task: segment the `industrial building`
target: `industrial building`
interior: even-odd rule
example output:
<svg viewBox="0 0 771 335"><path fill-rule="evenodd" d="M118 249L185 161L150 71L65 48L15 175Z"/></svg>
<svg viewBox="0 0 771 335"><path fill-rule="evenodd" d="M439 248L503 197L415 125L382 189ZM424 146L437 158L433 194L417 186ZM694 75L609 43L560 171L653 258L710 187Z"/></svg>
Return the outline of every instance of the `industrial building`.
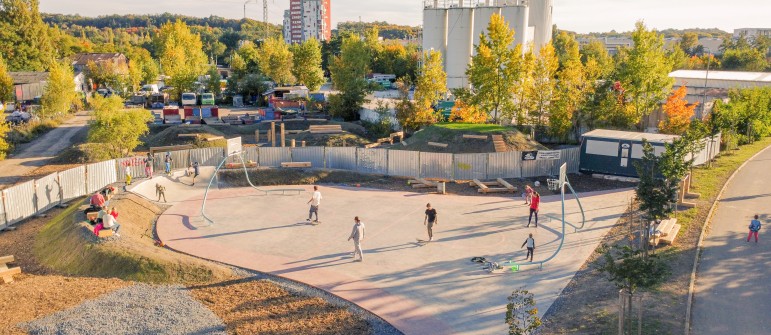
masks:
<svg viewBox="0 0 771 335"><path fill-rule="evenodd" d="M741 28L737 29L734 29L733 38L737 39L742 36L746 38L751 40L758 36L771 37L771 28Z"/></svg>
<svg viewBox="0 0 771 335"><path fill-rule="evenodd" d="M283 29L284 40L289 44L296 43L301 43L309 39L314 38L320 41L325 41L331 39L331 0L290 0L290 9L284 12Z"/></svg>
<svg viewBox="0 0 771 335"><path fill-rule="evenodd" d="M444 67L447 74L447 88L468 87L469 83L465 71L474 53L474 46L479 44L480 33L485 32L491 16L495 14L501 14L515 33L514 45L521 44L526 48L531 42L536 52L551 40L552 32L552 0L424 0L422 47L424 51L435 50L442 52Z"/></svg>

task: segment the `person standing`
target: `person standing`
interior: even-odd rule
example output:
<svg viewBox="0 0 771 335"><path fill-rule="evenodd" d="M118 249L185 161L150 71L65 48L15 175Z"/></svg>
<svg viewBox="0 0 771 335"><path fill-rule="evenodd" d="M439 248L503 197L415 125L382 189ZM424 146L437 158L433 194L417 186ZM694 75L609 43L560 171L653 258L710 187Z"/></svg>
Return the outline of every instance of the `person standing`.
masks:
<svg viewBox="0 0 771 335"><path fill-rule="evenodd" d="M525 188L525 190L523 194L523 197L525 201L525 204L530 204L532 199L532 197L534 190L529 186L531 185L526 185Z"/></svg>
<svg viewBox="0 0 771 335"><path fill-rule="evenodd" d="M131 185L132 178L131 173L131 167L128 165L126 165L125 170L126 181L126 185Z"/></svg>
<svg viewBox="0 0 771 335"><path fill-rule="evenodd" d="M360 220L357 215L354 219L355 223L352 230L351 234L348 239L348 241L353 239L354 243L354 250L353 257L356 262L356 254L360 255L359 256L359 262L363 262L363 253L362 249L361 244L364 238L364 229L365 231L364 225Z"/></svg>
<svg viewBox="0 0 771 335"><path fill-rule="evenodd" d="M751 222L749 226L749 234L746 242L750 242L750 238L754 235L755 241L755 243L758 243L758 233L761 228L761 223L759 220L759 216L756 214Z"/></svg>
<svg viewBox="0 0 771 335"><path fill-rule="evenodd" d="M156 201L160 202L161 197L163 197L163 201L166 202L168 202L167 201L165 197L165 186L156 183L156 195L158 196L158 200Z"/></svg>
<svg viewBox="0 0 771 335"><path fill-rule="evenodd" d="M192 165L193 169L193 177L192 186L194 186L196 177L199 175L199 164L198 162L194 162Z"/></svg>
<svg viewBox="0 0 771 335"><path fill-rule="evenodd" d="M164 159L165 167L165 171L166 175L170 175L171 173L171 164L173 160L170 154L170 152L167 152Z"/></svg>
<svg viewBox="0 0 771 335"><path fill-rule="evenodd" d="M153 158L151 154L152 153L148 153L146 158L144 159L145 167L145 172L146 176L148 179L152 177L152 172Z"/></svg>
<svg viewBox="0 0 771 335"><path fill-rule="evenodd" d="M438 225L438 215L436 209L432 208L429 202L426 206L427 208L425 212L424 224L427 228L428 236L429 237L428 241L432 241L433 234L432 229L434 225Z"/></svg>
<svg viewBox="0 0 771 335"><path fill-rule="evenodd" d="M320 203L320 201L322 198L320 191L318 190L318 186L314 186L314 192L311 198L307 203L310 204L309 215L307 221L311 221L311 219L314 213L315 213L316 219L312 222L319 222L318 211Z"/></svg>
<svg viewBox="0 0 771 335"><path fill-rule="evenodd" d="M540 202L540 197L539 193L534 191L532 197L530 205L530 213L527 228L531 223L531 221L533 217L534 214L535 216L535 226L537 229L538 223L538 214Z"/></svg>
<svg viewBox="0 0 771 335"><path fill-rule="evenodd" d="M527 246L527 254L525 260L529 259L528 258L529 256L531 263L533 260L533 258L535 246L535 243L532 232L531 234L530 232L529 236L522 245L521 248Z"/></svg>

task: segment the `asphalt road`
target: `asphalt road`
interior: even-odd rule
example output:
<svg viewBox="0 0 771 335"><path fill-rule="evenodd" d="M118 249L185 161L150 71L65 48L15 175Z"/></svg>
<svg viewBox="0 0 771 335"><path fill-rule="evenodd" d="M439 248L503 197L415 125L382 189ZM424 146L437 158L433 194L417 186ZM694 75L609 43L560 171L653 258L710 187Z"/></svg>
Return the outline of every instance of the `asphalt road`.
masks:
<svg viewBox="0 0 771 335"><path fill-rule="evenodd" d="M712 223L711 231L705 239L702 257L697 276L693 308L691 333L695 335L740 334L746 335L761 334L771 334L771 319L767 315L771 307L771 287L768 282L771 277L771 202L771 149L767 148L743 167L735 176L719 201L718 208ZM747 243L748 228L751 218L754 214L759 214L763 227L760 232L760 241L756 244L753 239Z"/></svg>
<svg viewBox="0 0 771 335"><path fill-rule="evenodd" d="M15 155L0 162L0 187L6 187L15 183L23 176L48 163L50 160L72 144L72 137L79 131L87 127L87 122L89 118L88 112L79 112L57 128L52 130L43 136L29 143L21 145Z"/></svg>

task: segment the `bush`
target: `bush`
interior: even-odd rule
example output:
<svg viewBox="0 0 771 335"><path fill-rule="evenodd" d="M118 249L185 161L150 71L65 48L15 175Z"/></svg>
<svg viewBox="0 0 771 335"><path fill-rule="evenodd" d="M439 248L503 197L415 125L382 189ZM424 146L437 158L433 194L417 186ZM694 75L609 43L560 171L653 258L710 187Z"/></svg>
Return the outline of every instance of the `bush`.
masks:
<svg viewBox="0 0 771 335"><path fill-rule="evenodd" d="M37 138L54 129L60 125L62 121L61 117L52 119L34 120L13 127L11 130L6 133L6 140L9 144L14 145L26 143L30 142Z"/></svg>

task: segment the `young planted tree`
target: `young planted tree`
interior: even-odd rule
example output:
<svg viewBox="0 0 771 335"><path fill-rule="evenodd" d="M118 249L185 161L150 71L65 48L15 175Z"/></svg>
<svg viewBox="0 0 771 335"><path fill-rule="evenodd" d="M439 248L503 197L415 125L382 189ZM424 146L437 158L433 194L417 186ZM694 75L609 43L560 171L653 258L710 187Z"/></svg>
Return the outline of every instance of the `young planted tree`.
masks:
<svg viewBox="0 0 771 335"><path fill-rule="evenodd" d="M197 34L193 34L186 24L180 20L173 23L169 22L163 25L155 36L154 45L159 56L161 67L165 75L170 77L166 83L174 88L173 95L174 99L179 99L182 93L193 90L199 75L205 71L207 62L207 58L202 50L203 46L200 38Z"/></svg>
<svg viewBox="0 0 771 335"><path fill-rule="evenodd" d="M346 120L353 120L358 119L361 107L365 101L366 94L371 92L371 88L366 79L370 64L371 59L365 43L358 36L350 35L343 38L340 54L333 56L329 63L333 86L341 92L330 96L329 103L331 114L342 118Z"/></svg>
<svg viewBox="0 0 771 335"><path fill-rule="evenodd" d="M107 98L96 96L91 103L93 110L93 116L94 120L89 129L88 136L89 143L96 143L106 150L111 158L117 158L126 156L135 148L141 144L140 137L149 131L147 123L153 120L151 113L143 109L124 109L122 98L115 96Z"/></svg>
<svg viewBox="0 0 771 335"><path fill-rule="evenodd" d="M660 132L669 134L682 135L688 130L696 107L698 103L689 106L688 102L685 98L687 91L686 86L682 86L677 89L668 97L666 102L663 106L663 109L667 117L659 123L659 128Z"/></svg>
<svg viewBox="0 0 771 335"><path fill-rule="evenodd" d="M324 74L321 64L321 45L316 39L312 38L300 44L296 44L291 47L293 58L293 63L292 72L298 83L306 86L311 91L317 91L325 81Z"/></svg>
<svg viewBox="0 0 771 335"><path fill-rule="evenodd" d="M446 82L446 74L443 69L442 63L441 53L435 50L431 50L424 53L424 64L416 80L414 98L414 112L408 115L402 115L406 117L399 120L402 126L409 129L418 129L422 126L428 125L437 121L437 114L434 107L439 100L443 98L447 91Z"/></svg>
<svg viewBox="0 0 771 335"><path fill-rule="evenodd" d="M522 56L522 46L511 47L514 41L514 32L500 14L493 14L490 18L486 33L481 34L479 44L475 46L475 53L466 71L471 86L472 98L469 102L484 111L492 114L494 123L499 123L502 118L512 119L515 110L511 90L521 78Z"/></svg>
<svg viewBox="0 0 771 335"><path fill-rule="evenodd" d="M41 105L40 116L44 118L51 118L69 112L78 98L75 90L75 86L73 70L68 61L54 62L49 69L49 76L46 87L41 98Z"/></svg>
<svg viewBox="0 0 771 335"><path fill-rule="evenodd" d="M296 80L292 73L293 56L288 44L281 38L274 37L265 40L260 47L256 58L259 65L260 72L271 79L274 82L279 85L293 84Z"/></svg>
<svg viewBox="0 0 771 335"><path fill-rule="evenodd" d="M520 288L512 292L508 299L506 318L506 322L509 326L509 335L526 335L535 334L542 325L541 319L537 316L538 312L533 294L522 288Z"/></svg>

